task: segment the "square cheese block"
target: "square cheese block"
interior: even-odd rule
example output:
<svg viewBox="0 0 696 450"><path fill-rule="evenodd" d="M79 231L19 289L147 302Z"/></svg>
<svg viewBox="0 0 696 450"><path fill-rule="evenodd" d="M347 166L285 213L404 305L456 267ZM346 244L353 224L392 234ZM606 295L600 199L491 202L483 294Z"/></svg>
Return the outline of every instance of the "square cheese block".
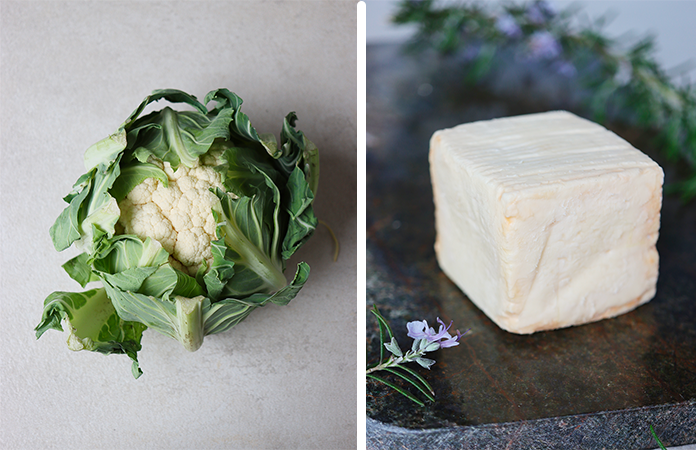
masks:
<svg viewBox="0 0 696 450"><path fill-rule="evenodd" d="M565 111L556 111L466 124L436 132L431 138L429 159L434 196L437 237L435 247L438 263L446 275L498 326L513 333L525 334L583 324L625 313L650 300L655 296L658 273L658 254L655 246L658 236L662 195L663 171L654 161L619 137L601 126Z"/></svg>

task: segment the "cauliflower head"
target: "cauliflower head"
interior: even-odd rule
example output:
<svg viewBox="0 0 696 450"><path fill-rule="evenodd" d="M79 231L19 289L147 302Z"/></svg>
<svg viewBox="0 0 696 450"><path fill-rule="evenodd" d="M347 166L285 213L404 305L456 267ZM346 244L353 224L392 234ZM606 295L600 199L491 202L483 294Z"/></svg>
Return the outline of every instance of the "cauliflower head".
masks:
<svg viewBox="0 0 696 450"><path fill-rule="evenodd" d="M216 162L215 158L209 157L195 161L191 168L181 165L174 171L169 163L152 158L148 161L159 166L166 174L169 180L168 187L157 178L148 178L136 186L119 204L121 212L118 223L124 234L134 234L142 239L149 238L156 240L170 254L169 261L175 268L194 276L203 264L211 268L213 261L210 242L215 239L216 222L211 210L219 204L219 198L212 192L211 188L224 189L221 174L214 169Z"/></svg>

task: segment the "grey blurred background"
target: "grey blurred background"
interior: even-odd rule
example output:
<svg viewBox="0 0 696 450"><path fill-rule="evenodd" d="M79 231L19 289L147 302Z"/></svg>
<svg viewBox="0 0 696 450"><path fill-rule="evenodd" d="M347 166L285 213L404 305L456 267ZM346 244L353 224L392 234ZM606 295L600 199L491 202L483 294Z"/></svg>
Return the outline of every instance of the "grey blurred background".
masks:
<svg viewBox="0 0 696 450"><path fill-rule="evenodd" d="M605 28L607 36L632 40L651 34L656 36L657 60L669 75L671 71L678 72L686 64L689 69L686 74L675 75L673 81L679 84L696 81L696 27L693 22L696 18L696 0L598 0L584 1L551 0L547 2L558 10L578 5L591 20L606 14L613 18ZM367 44L388 43L404 41L414 34L415 26L394 26L390 20L399 3L397 0L366 0L367 12ZM479 3L493 3L498 0L478 2ZM450 0L441 3L461 3Z"/></svg>

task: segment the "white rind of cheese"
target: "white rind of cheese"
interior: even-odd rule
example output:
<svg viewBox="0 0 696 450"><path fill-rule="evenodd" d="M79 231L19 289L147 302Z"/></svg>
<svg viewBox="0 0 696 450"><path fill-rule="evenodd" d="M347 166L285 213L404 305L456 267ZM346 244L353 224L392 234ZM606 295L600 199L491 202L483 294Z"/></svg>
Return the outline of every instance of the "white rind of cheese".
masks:
<svg viewBox="0 0 696 450"><path fill-rule="evenodd" d="M498 326L513 333L525 334L583 324L619 315L649 301L655 296L658 273L658 254L655 246L658 236L662 195L663 171L655 162L615 134L596 124L564 111L545 113L476 122L438 131L431 137L429 158L434 197L437 238L435 248L439 265L446 275Z"/></svg>

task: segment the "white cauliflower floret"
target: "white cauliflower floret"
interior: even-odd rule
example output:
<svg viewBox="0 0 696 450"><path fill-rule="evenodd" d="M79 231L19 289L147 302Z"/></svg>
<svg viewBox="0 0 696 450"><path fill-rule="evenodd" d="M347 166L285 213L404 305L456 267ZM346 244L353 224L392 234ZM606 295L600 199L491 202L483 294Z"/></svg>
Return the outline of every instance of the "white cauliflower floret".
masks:
<svg viewBox="0 0 696 450"><path fill-rule="evenodd" d="M118 222L126 234L134 234L143 239L149 237L159 242L166 251L170 253L170 261L174 267L193 276L204 261L210 267L213 261L210 242L216 238L215 233L216 223L211 210L220 201L209 189L215 187L225 190L221 180L221 175L212 168L213 161L206 160L202 166L199 161L191 168L180 165L175 172L167 162L151 161L163 168L169 179L169 186L165 187L160 181L154 178L148 178L134 188L119 204L121 214Z"/></svg>

